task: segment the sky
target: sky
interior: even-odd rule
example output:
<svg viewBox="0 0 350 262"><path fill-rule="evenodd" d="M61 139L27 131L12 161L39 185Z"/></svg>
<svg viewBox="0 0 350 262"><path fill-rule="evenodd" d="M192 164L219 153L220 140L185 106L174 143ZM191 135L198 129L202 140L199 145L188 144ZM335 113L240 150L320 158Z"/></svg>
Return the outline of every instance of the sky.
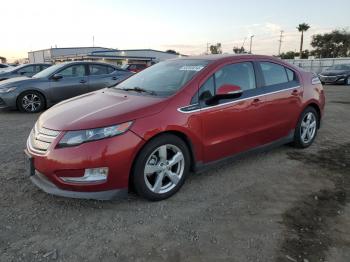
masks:
<svg viewBox="0 0 350 262"><path fill-rule="evenodd" d="M197 55L206 52L207 44L222 43L223 51L231 54L233 46L243 46L249 50L250 35L254 35L252 53L273 55L278 53L280 31L283 30L282 51L299 50L300 34L296 29L298 24L305 22L311 26L310 30L306 32L304 49L310 48L310 41L313 34L329 32L334 29L350 29L350 20L349 16L350 0L252 0L248 1L226 0L217 0L213 1L203 0L134 0L130 1L120 0L0 0L0 17L2 22L0 28L0 56L4 56L11 60L27 57L27 52L54 47L93 46L93 36L95 46L123 49L142 49L149 48L159 50L174 49L182 54L191 55Z"/></svg>

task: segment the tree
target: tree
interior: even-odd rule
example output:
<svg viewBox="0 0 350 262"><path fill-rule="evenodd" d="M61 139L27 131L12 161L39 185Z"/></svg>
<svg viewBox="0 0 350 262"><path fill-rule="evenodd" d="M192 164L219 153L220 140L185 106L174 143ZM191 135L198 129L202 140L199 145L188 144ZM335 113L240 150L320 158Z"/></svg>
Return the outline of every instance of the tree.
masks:
<svg viewBox="0 0 350 262"><path fill-rule="evenodd" d="M314 49L314 53L316 57L323 58L345 57L350 56L350 33L344 29L342 30L334 30L330 33L320 34L313 35L312 38L311 45Z"/></svg>
<svg viewBox="0 0 350 262"><path fill-rule="evenodd" d="M172 54L179 55L179 53L174 50L170 49L168 50L167 50L164 52Z"/></svg>
<svg viewBox="0 0 350 262"><path fill-rule="evenodd" d="M243 46L239 48L240 47L235 46L234 48L233 46L233 52L236 54L242 54L247 53Z"/></svg>
<svg viewBox="0 0 350 262"><path fill-rule="evenodd" d="M210 46L210 50L211 54L222 54L222 52L221 43L217 43L216 45L212 45Z"/></svg>
<svg viewBox="0 0 350 262"><path fill-rule="evenodd" d="M280 54L280 58L283 59L294 59L294 58L299 56L299 53L292 51L287 51L289 52L284 52Z"/></svg>
<svg viewBox="0 0 350 262"><path fill-rule="evenodd" d="M300 50L299 54L302 54L303 44L304 36L304 32L305 32L311 27L308 24L304 23L300 24L299 24L297 28L298 31L301 32Z"/></svg>

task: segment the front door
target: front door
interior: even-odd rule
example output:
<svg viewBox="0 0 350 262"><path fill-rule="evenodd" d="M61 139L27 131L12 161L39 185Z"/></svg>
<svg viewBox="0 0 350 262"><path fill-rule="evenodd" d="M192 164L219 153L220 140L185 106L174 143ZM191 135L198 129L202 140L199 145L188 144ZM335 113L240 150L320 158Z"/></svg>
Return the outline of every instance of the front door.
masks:
<svg viewBox="0 0 350 262"><path fill-rule="evenodd" d="M254 134L257 126L261 123L259 118L261 113L261 108L264 102L262 98L256 97L256 94L261 91L256 85L255 70L252 62L241 62L239 63L225 65L211 76L202 86L199 90L198 98L201 108L201 112L200 116L202 123L204 159L205 162L211 162L249 149L258 146L260 142L258 137ZM216 101L215 103L207 103L213 95L214 96L217 89L224 84L229 84L239 86L243 91L241 96L235 98Z"/></svg>
<svg viewBox="0 0 350 262"><path fill-rule="evenodd" d="M89 92L88 78L86 73L86 69L85 65L81 64L77 64L66 67L55 74L58 75L62 78L56 80L51 78L50 84L51 90L50 88L51 95L53 102L57 102Z"/></svg>

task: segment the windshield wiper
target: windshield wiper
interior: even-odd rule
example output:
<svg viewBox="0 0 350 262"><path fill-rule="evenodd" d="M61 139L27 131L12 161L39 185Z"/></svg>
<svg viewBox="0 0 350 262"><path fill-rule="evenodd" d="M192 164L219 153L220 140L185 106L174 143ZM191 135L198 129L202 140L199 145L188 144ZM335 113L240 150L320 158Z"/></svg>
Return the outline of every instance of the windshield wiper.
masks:
<svg viewBox="0 0 350 262"><path fill-rule="evenodd" d="M147 93L153 95L157 95L156 92L149 90L144 89L140 87L134 87L132 88L118 88L118 89L126 91L134 91L140 93Z"/></svg>

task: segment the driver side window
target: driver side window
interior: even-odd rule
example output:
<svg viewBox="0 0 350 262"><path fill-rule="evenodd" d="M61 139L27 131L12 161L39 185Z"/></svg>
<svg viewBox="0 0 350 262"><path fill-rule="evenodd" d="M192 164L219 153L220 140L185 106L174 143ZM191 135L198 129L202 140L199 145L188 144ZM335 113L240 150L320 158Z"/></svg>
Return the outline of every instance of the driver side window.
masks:
<svg viewBox="0 0 350 262"><path fill-rule="evenodd" d="M73 65L66 68L59 72L63 77L81 77L85 76L85 66L83 65Z"/></svg>
<svg viewBox="0 0 350 262"><path fill-rule="evenodd" d="M256 82L254 68L252 62L243 62L241 63L231 64L223 67L216 72L201 86L199 90L198 95L193 98L191 104L205 101L212 97L216 94L216 90L225 84L239 86L243 91L255 89L256 87Z"/></svg>

